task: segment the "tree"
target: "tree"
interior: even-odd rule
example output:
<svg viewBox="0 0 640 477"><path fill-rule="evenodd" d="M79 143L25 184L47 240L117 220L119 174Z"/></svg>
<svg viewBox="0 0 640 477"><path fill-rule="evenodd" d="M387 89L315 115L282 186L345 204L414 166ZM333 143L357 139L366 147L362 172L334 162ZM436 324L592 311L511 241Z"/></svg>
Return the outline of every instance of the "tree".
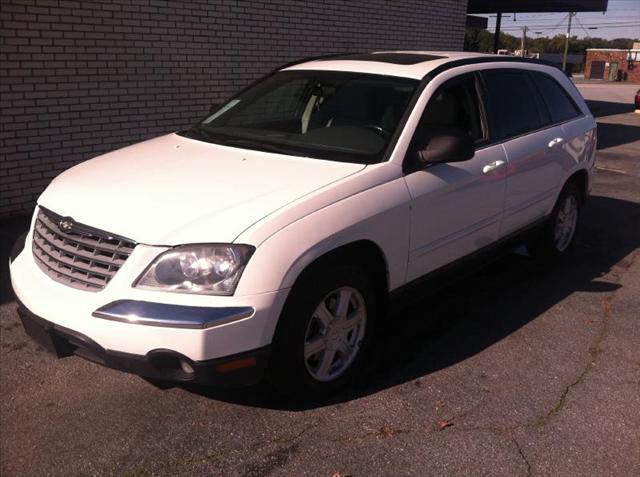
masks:
<svg viewBox="0 0 640 477"><path fill-rule="evenodd" d="M587 48L603 48L626 49L632 48L634 41L640 41L640 39L621 38L609 40L587 37L579 39L575 35L570 39L569 48L570 54L585 54ZM485 29L469 28L465 31L464 51L493 52L493 46L494 34ZM561 53L564 51L565 35L559 34L552 37L527 38L527 48L530 52L537 53ZM500 32L500 48L508 49L510 52L520 48L520 38L504 32Z"/></svg>

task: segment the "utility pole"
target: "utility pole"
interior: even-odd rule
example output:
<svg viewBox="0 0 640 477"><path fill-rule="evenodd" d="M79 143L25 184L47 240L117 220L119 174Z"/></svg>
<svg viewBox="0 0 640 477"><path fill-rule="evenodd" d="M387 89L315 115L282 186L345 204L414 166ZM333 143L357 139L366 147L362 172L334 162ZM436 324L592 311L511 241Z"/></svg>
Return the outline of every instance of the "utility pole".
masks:
<svg viewBox="0 0 640 477"><path fill-rule="evenodd" d="M575 14L574 12L570 12L569 15L568 27L567 30L565 43L563 59L562 68L563 71L566 72L566 67L568 51L569 41L571 28L572 18Z"/></svg>
<svg viewBox="0 0 640 477"><path fill-rule="evenodd" d="M502 12L498 12L497 14L495 30L494 41L494 54L497 54L499 47L499 40L501 24L502 16Z"/></svg>
<svg viewBox="0 0 640 477"><path fill-rule="evenodd" d="M527 26L523 26L525 27L522 27L521 49L521 57L523 57L525 56L526 36L526 32L528 31L528 27Z"/></svg>

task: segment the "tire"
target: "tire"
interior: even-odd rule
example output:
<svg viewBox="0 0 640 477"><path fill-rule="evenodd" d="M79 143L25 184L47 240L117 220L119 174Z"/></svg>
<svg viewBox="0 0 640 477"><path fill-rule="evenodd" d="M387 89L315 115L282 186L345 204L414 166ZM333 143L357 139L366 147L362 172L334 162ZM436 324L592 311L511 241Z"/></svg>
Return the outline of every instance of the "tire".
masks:
<svg viewBox="0 0 640 477"><path fill-rule="evenodd" d="M569 182L563 188L549 218L538 233L528 242L527 247L529 254L535 258L545 260L550 260L562 258L569 252L574 242L580 223L582 199L580 192L575 183Z"/></svg>
<svg viewBox="0 0 640 477"><path fill-rule="evenodd" d="M292 290L281 315L274 337L267 378L279 392L291 399L307 401L323 400L343 388L360 373L370 350L380 306L372 280L360 267L336 264L313 268L302 275Z"/></svg>

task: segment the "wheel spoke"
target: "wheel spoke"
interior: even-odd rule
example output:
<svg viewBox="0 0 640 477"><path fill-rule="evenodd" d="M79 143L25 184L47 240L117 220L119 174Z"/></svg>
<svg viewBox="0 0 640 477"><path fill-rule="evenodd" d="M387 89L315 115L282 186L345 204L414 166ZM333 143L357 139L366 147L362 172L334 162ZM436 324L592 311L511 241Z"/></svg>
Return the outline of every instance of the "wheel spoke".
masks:
<svg viewBox="0 0 640 477"><path fill-rule="evenodd" d="M565 217L571 213L573 204L572 202L572 198L570 197L568 197L564 204L563 210L563 214Z"/></svg>
<svg viewBox="0 0 640 477"><path fill-rule="evenodd" d="M345 334L346 334L350 331L358 326L362 321L365 317L365 313L364 309L358 309L353 315L341 321L341 327Z"/></svg>
<svg viewBox="0 0 640 477"><path fill-rule="evenodd" d="M327 308L323 301L317 308L314 315L322 324L325 330L330 324L333 321L334 317L330 311Z"/></svg>
<svg viewBox="0 0 640 477"><path fill-rule="evenodd" d="M563 223L565 219L565 215L564 208L558 212L558 216L557 217L558 223L562 224Z"/></svg>
<svg viewBox="0 0 640 477"><path fill-rule="evenodd" d="M342 319L346 318L348 311L349 304L351 300L352 292L347 289L341 289L338 294L337 304L336 307L335 316Z"/></svg>
<svg viewBox="0 0 640 477"><path fill-rule="evenodd" d="M305 356L307 359L326 349L326 343L324 338L318 338L313 341L305 344L304 350Z"/></svg>
<svg viewBox="0 0 640 477"><path fill-rule="evenodd" d="M337 343L336 347L336 351L340 353L345 361L347 360L350 355L352 351L351 347L344 338Z"/></svg>
<svg viewBox="0 0 640 477"><path fill-rule="evenodd" d="M330 347L325 350L322 359L318 368L317 373L320 377L327 377L330 373L331 366L335 357L336 352L334 348Z"/></svg>

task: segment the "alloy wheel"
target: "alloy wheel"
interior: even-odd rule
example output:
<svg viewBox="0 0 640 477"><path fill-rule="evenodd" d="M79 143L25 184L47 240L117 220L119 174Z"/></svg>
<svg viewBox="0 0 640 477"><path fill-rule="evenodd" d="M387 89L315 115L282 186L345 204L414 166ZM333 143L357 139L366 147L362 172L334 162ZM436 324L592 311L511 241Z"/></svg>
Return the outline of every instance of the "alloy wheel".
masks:
<svg viewBox="0 0 640 477"><path fill-rule="evenodd" d="M319 381L325 382L334 380L349 368L359 351L365 332L367 313L365 301L361 293L352 287L342 287L330 292L317 306L307 326L304 345L304 357L306 369L313 378Z"/></svg>
<svg viewBox="0 0 640 477"><path fill-rule="evenodd" d="M559 252L562 252L566 250L570 244L576 231L578 215L578 205L576 197L573 195L568 195L565 199L560 208L556 217L554 232L554 245Z"/></svg>

